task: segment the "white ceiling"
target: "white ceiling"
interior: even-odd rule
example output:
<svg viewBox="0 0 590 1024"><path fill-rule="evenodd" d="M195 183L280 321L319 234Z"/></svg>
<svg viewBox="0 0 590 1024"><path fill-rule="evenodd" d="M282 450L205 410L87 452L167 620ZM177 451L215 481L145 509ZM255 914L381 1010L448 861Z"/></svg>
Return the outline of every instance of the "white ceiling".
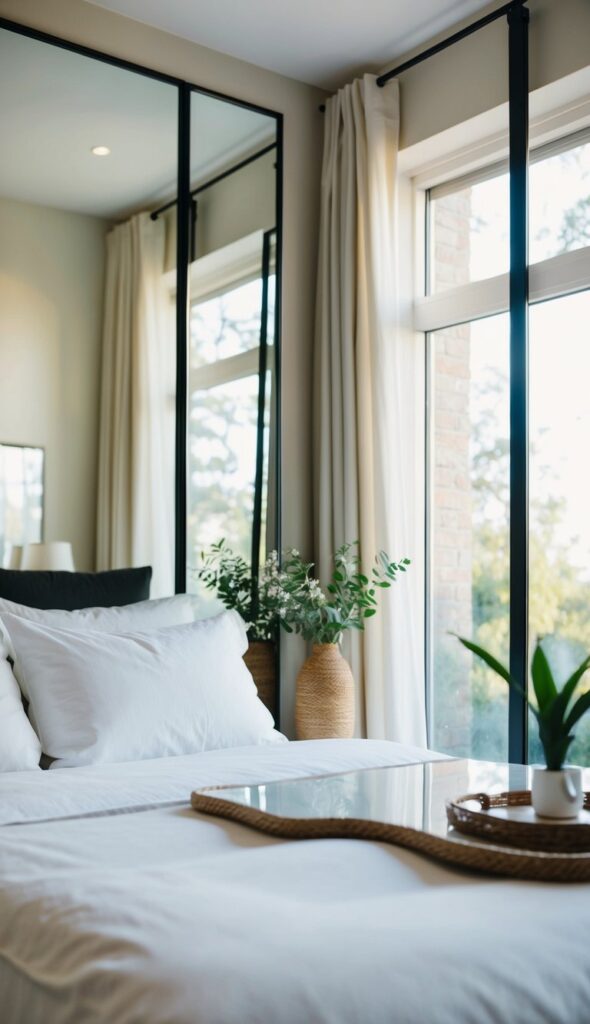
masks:
<svg viewBox="0 0 590 1024"><path fill-rule="evenodd" d="M177 130L177 90L172 86L0 29L0 135L2 152L0 162L0 196L116 219L176 193ZM193 96L191 124L192 150L191 169L193 182L198 182L274 137L275 120L195 92ZM108 145L112 155L99 159L89 152L95 145Z"/></svg>
<svg viewBox="0 0 590 1024"><path fill-rule="evenodd" d="M89 0L97 5L287 76L328 89L341 85L360 70L377 70L409 50L488 5L489 0L216 0L212 2L196 0Z"/></svg>

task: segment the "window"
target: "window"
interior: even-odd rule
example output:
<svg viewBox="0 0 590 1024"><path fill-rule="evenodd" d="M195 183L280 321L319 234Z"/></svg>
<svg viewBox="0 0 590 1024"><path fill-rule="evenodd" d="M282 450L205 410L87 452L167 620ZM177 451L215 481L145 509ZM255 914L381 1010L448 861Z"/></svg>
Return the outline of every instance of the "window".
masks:
<svg viewBox="0 0 590 1024"><path fill-rule="evenodd" d="M415 302L415 324L427 337L429 448L427 492L428 636L428 699L430 744L458 756L505 759L508 751L508 688L462 649L451 633L465 634L492 650L506 664L509 659L510 588L510 390L508 296L509 228L509 184L506 164L499 162L475 173L435 187L427 193L426 295ZM530 468L529 543L529 639L551 634L550 653L557 675L562 676L590 650L590 494L582 460L590 445L589 349L587 324L590 320L590 135L578 133L533 151L530 170L530 307L529 436ZM590 764L590 726L580 728L572 755L578 763ZM529 759L540 759L536 730L530 730Z"/></svg>
<svg viewBox="0 0 590 1024"><path fill-rule="evenodd" d="M191 291L189 385L189 474L187 532L187 581L189 590L196 586L195 569L199 563L201 551L223 537L234 551L251 561L260 389L260 352L263 293L261 232L232 246L196 262ZM261 549L266 549L266 524L270 514L268 496L272 482L269 478L269 445L273 400L272 388L274 303L274 272L268 278L267 355L264 398Z"/></svg>

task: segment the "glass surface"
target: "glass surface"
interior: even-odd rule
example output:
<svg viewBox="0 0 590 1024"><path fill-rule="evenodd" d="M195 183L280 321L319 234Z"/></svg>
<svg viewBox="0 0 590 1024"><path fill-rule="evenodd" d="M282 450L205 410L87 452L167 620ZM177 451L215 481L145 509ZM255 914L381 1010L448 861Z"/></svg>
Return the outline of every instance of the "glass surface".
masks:
<svg viewBox="0 0 590 1024"><path fill-rule="evenodd" d="M438 293L451 288L507 272L509 268L509 179L506 173L431 200L429 206L431 248L429 294Z"/></svg>
<svg viewBox="0 0 590 1024"><path fill-rule="evenodd" d="M276 500L277 418L274 414L274 321L275 299L274 248L276 233L276 118L195 91L191 99L191 187L195 190L196 208L193 222L189 359L188 483L187 508L187 588L198 592L202 586L196 576L202 552L223 539L232 551L251 564L253 537L260 526L260 557L276 546ZM265 237L271 240L271 266L268 281L267 370L264 381L264 414L259 423L258 409L262 383L259 376L263 302L263 258ZM254 524L258 442L262 444L261 522Z"/></svg>
<svg viewBox="0 0 590 1024"><path fill-rule="evenodd" d="M198 791L214 797L281 817L299 819L349 818L397 824L445 836L449 833L444 801L471 793L486 792L491 794L514 790L530 789L531 771L525 766L467 760L451 760L418 764L366 769L317 777L279 781L261 785L229 787ZM590 785L590 772L586 772L584 786Z"/></svg>
<svg viewBox="0 0 590 1024"><path fill-rule="evenodd" d="M429 707L431 748L456 755L504 759L507 755L507 719L508 697L506 684L465 651L452 632L488 647L505 664L508 660L509 624L509 366L508 317L499 316L436 332L430 336L433 365L433 402L431 503L432 527L431 575L432 627L432 669Z"/></svg>
<svg viewBox="0 0 590 1024"><path fill-rule="evenodd" d="M262 281L259 276L256 280L248 282L203 302L195 303L191 306L190 332L191 336L191 368L196 368L258 347L260 338L260 315L262 295Z"/></svg>
<svg viewBox="0 0 590 1024"><path fill-rule="evenodd" d="M429 222L431 243L429 279L429 294L435 294L454 287L509 272L509 174L503 173L486 180L431 200L429 204ZM536 160L532 158L529 169L529 261L533 263L590 245L590 142L585 142L558 153Z"/></svg>
<svg viewBox="0 0 590 1024"><path fill-rule="evenodd" d="M530 622L531 645L540 636L546 637L545 645L559 682L563 683L590 651L590 490L586 470L586 454L590 448L590 351L587 326L590 321L590 295L588 291L533 306L530 311ZM590 715L575 727L576 738L567 759L576 764L590 764ZM535 726L531 721L529 755L531 762L540 762L542 755Z"/></svg>
<svg viewBox="0 0 590 1024"><path fill-rule="evenodd" d="M530 263L534 263L590 244L590 141L531 164L529 176Z"/></svg>
<svg viewBox="0 0 590 1024"><path fill-rule="evenodd" d="M0 95L10 100L0 104L0 367L0 441L45 450L45 515L43 540L70 542L77 570L92 571L136 563L153 565L151 597L174 592L175 286L176 208L152 221L149 213L175 199L178 173L178 87L4 28L0 32ZM39 471L32 471L36 484L27 484L29 469L4 460L0 470L5 522L0 528L0 565L9 555L7 542L40 541L41 520Z"/></svg>
<svg viewBox="0 0 590 1024"><path fill-rule="evenodd" d="M194 570L200 563L200 552L221 538L225 538L229 547L249 562L251 554L251 536L253 513L258 401L258 375L251 375L192 395L190 403L189 470L190 478L190 501L188 521L188 549L189 577L194 578Z"/></svg>
<svg viewBox="0 0 590 1024"><path fill-rule="evenodd" d="M200 565L200 553L223 537L231 549L249 562L251 558L258 424L259 376L258 372L261 319L262 282L260 278L200 303L194 303L191 310L190 362L191 384L189 431L188 590L199 590L194 570ZM265 560L267 546L274 543L274 525L269 522L269 490L272 486L271 470L276 448L271 436L274 427L273 404L273 347L275 274L269 278L267 339L267 366L264 407L260 559Z"/></svg>
<svg viewBox="0 0 590 1024"><path fill-rule="evenodd" d="M13 547L31 543L42 542L43 518L43 501L44 449L0 444L0 567L9 567Z"/></svg>

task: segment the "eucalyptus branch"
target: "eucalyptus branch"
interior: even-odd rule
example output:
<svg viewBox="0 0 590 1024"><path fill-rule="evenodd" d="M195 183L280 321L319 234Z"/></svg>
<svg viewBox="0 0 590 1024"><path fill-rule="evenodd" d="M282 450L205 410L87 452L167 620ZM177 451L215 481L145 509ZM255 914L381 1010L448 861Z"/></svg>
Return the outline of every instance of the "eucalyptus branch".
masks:
<svg viewBox="0 0 590 1024"><path fill-rule="evenodd" d="M364 630L366 620L376 614L378 605L377 590L389 588L399 574L405 572L410 560L405 558L393 563L383 550L377 555L369 577L362 573L357 542L343 544L334 554L334 567L331 578L324 591L313 575L314 564L303 560L294 548L288 553L278 574L276 599L280 624L288 632L296 632L312 643L339 643L344 632L351 629Z"/></svg>

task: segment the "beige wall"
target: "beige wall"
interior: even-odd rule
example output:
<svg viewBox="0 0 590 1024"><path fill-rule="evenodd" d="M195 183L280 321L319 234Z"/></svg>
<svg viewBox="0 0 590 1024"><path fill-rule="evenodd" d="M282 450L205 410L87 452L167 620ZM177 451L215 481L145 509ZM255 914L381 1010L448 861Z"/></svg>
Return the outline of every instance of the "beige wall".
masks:
<svg viewBox="0 0 590 1024"><path fill-rule="evenodd" d="M198 197L197 255L201 256L225 246L258 230L272 228L275 224L275 153L271 152L220 183Z"/></svg>
<svg viewBox="0 0 590 1024"><path fill-rule="evenodd" d="M401 147L405 148L507 101L508 97L508 32L506 19L502 18L401 76ZM586 0L534 0L530 5L530 87L533 91L588 65L590 61L590 3ZM420 51L439 39L449 35L449 30L420 47ZM481 15L500 7L501 3L493 3L481 11ZM398 64L418 51L411 51L394 62ZM457 24L458 28L475 20L473 16Z"/></svg>
<svg viewBox="0 0 590 1024"><path fill-rule="evenodd" d="M0 379L3 385L0 406L0 441L45 447L45 540L71 540L77 569L94 569L98 406L104 253L105 220L0 198Z"/></svg>
<svg viewBox="0 0 590 1024"><path fill-rule="evenodd" d="M289 383L283 389L283 542L309 552L311 545L310 383L321 150L322 117L317 108L323 95L313 88L103 10L79 0L0 0L0 15L230 95L285 114L284 157L284 265L282 356L283 381ZM283 701L285 728L292 724L294 675L302 656L298 641L289 641L285 646Z"/></svg>

